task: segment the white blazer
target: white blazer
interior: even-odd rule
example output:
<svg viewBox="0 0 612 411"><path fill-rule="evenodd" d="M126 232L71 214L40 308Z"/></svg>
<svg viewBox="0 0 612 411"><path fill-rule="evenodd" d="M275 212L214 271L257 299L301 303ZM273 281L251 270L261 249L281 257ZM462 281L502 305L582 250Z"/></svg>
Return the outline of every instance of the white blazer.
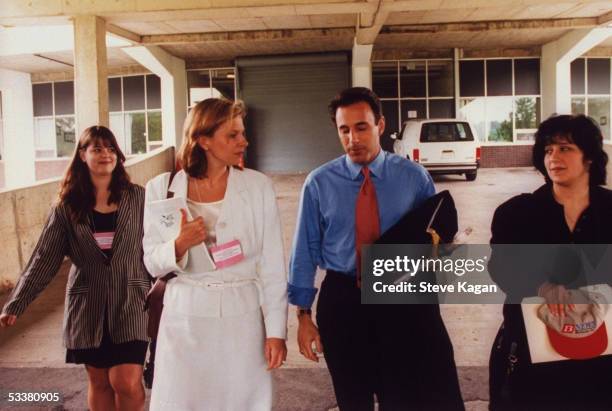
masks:
<svg viewBox="0 0 612 411"><path fill-rule="evenodd" d="M272 181L262 173L248 169L240 170L230 167L226 192L216 225L217 245L239 239L245 259L233 266L206 272L185 272L176 262L174 246L174 240L163 241L150 224L146 203L167 198L167 192L170 173L164 173L150 180L146 185L144 223L144 263L150 274L157 278L174 271L178 276L168 282L164 299L164 309L183 315L201 317L220 317L241 315L262 307L267 338L286 338L287 318L287 282L280 219ZM177 197L187 198L188 175L181 169L175 176L169 189Z"/></svg>

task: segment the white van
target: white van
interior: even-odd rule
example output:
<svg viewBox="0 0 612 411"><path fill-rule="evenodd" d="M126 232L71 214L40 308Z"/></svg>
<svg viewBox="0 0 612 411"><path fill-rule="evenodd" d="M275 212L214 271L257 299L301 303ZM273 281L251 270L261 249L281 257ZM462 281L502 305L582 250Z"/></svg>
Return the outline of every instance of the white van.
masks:
<svg viewBox="0 0 612 411"><path fill-rule="evenodd" d="M467 180L472 181L476 179L480 158L481 149L476 136L474 130L467 121L455 119L431 119L429 120L410 120L405 122L402 131L398 136L396 132L390 136L394 139L394 152L421 164L432 174L465 174Z"/></svg>

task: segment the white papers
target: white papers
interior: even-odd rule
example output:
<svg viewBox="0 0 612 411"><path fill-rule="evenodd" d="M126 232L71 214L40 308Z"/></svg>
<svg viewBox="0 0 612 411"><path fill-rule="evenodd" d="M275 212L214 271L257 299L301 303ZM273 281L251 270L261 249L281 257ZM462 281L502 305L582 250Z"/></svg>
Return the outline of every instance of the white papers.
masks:
<svg viewBox="0 0 612 411"><path fill-rule="evenodd" d="M180 209L184 209L187 213L189 222L192 218L185 200L182 196L168 199L153 201L146 204L149 223L159 236L163 242L174 240L178 235L180 231L181 215ZM196 245L188 250L188 260L184 272L197 273L212 271L216 268L204 244Z"/></svg>

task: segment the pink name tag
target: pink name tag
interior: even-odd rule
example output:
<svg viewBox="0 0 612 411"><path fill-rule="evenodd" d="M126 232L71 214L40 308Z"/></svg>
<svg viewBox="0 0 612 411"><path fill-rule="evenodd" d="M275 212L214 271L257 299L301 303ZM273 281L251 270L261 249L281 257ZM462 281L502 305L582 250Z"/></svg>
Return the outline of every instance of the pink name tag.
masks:
<svg viewBox="0 0 612 411"><path fill-rule="evenodd" d="M93 233L95 239L98 245L101 250L108 250L112 248L112 245L114 237L114 232L95 232L97 233Z"/></svg>
<svg viewBox="0 0 612 411"><path fill-rule="evenodd" d="M232 240L232 241L216 246L211 247L210 250L213 259L217 268L223 268L231 266L243 260L244 256L242 252L240 242L237 240Z"/></svg>

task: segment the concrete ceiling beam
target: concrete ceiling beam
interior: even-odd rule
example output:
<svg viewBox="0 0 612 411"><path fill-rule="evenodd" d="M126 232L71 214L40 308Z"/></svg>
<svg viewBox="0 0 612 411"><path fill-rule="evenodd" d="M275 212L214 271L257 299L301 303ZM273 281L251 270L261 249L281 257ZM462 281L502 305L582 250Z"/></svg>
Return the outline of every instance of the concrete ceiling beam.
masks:
<svg viewBox="0 0 612 411"><path fill-rule="evenodd" d="M596 27L598 24L598 18L571 18L569 19L556 19L548 20L544 19L530 20L495 21L481 22L457 23L431 24L405 25L396 25L384 27L381 32L387 34L418 34L450 32L481 32L505 30L538 29L555 29L564 28L571 29Z"/></svg>
<svg viewBox="0 0 612 411"><path fill-rule="evenodd" d="M396 12L407 11L446 10L484 8L497 8L511 5L523 7L553 5L557 6L564 4L581 6L600 3L604 6L609 6L609 1L599 0L569 1L571 0L520 0L516 1L498 0L466 0L462 1L452 0L396 0L390 7L390 11Z"/></svg>
<svg viewBox="0 0 612 411"><path fill-rule="evenodd" d="M337 1L331 0L298 4L262 5L261 1L252 0L229 6L227 0L216 5L210 2L192 1L158 0L154 2L146 2L133 0L113 1L96 0L86 1L78 1L58 0L46 2L33 2L29 0L3 0L3 4L0 10L0 24L5 25L32 24L41 24L48 19L66 19L72 16L83 15L97 15L102 17L109 23L116 23L132 21L151 22L173 20L186 20L266 17L316 15L326 15L364 13L373 13L376 7L375 3L359 1Z"/></svg>
<svg viewBox="0 0 612 411"><path fill-rule="evenodd" d="M142 41L142 36L139 35L130 31L114 25L112 24L107 24L106 29L109 34L119 37L128 41L134 45L140 44Z"/></svg>
<svg viewBox="0 0 612 411"><path fill-rule="evenodd" d="M317 39L328 37L338 37L355 36L355 28L334 28L330 29L300 29L278 30L243 31L227 32L205 33L175 34L167 35L148 35L142 36L142 45L166 45L175 44L198 43L224 42L231 41L268 41L288 39L298 40Z"/></svg>
<svg viewBox="0 0 612 411"><path fill-rule="evenodd" d="M597 21L599 25L610 25L612 22L612 11L602 15L597 18Z"/></svg>
<svg viewBox="0 0 612 411"><path fill-rule="evenodd" d="M372 13L360 13L358 16L357 32L355 42L358 45L366 45L373 44L384 25L390 13L389 7L393 2L393 0L367 0L371 4L375 4L377 9Z"/></svg>

